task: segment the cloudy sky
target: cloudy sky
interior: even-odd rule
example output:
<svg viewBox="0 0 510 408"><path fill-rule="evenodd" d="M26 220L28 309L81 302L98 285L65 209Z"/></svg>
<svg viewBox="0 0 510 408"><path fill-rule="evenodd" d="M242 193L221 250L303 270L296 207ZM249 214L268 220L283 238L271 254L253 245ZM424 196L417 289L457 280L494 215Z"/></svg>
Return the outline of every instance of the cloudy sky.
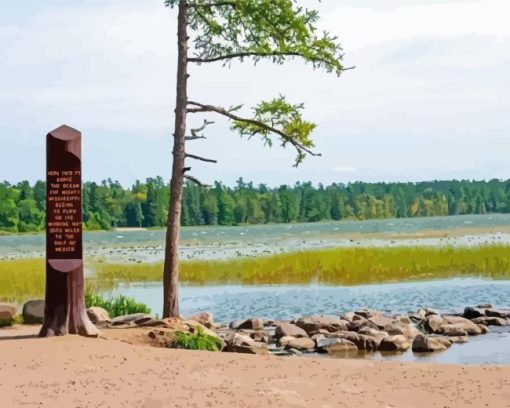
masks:
<svg viewBox="0 0 510 408"><path fill-rule="evenodd" d="M218 165L192 163L194 175L207 182L221 180L231 185L237 177L273 185L304 180L323 182L418 180L463 178L510 178L510 23L510 2L506 0L326 0L304 2L321 10L321 27L337 35L345 51L345 63L357 68L338 77L315 71L298 61L283 65L236 63L228 70L216 64L191 68L190 99L226 106L244 103L247 109L258 101L284 93L291 102L305 102L306 117L319 124L314 137L322 158L309 158L297 169L292 168L294 152L266 148L257 140L246 141L231 133L222 117L208 131L208 140L189 143L188 151L218 159ZM136 180L157 175L170 176L176 53L175 12L163 7L163 0L114 1L0 0L0 180L14 181L44 179L45 133L64 123L83 131L83 178L98 181L110 177L128 185Z"/></svg>

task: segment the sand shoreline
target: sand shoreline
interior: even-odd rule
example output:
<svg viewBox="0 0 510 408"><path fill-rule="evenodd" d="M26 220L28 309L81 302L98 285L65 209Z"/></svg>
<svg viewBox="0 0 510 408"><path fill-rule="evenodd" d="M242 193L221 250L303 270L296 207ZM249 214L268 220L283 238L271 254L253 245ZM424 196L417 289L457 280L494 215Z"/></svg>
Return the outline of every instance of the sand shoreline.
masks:
<svg viewBox="0 0 510 408"><path fill-rule="evenodd" d="M43 339L31 337L37 327L31 326L28 333L14 329L0 330L0 393L3 407L29 406L50 407L138 407L149 408L178 407L258 407L265 406L288 407L378 407L384 408L475 407L510 407L510 366L466 366L412 363L377 362L362 360L333 360L309 358L289 358L175 350L141 346L110 339L88 339L77 336ZM12 334L25 337L12 339Z"/></svg>

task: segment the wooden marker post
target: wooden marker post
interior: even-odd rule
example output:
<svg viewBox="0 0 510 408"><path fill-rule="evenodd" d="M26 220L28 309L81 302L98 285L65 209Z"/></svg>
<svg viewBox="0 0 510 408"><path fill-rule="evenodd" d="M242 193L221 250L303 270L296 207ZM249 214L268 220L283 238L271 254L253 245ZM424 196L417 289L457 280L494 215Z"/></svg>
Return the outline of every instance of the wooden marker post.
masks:
<svg viewBox="0 0 510 408"><path fill-rule="evenodd" d="M84 297L83 255L82 241L81 178L81 132L64 125L47 134L47 161L46 232L46 286L44 323L38 336L43 337L70 334L78 334L86 336L97 336L98 330L90 321L86 312Z"/></svg>

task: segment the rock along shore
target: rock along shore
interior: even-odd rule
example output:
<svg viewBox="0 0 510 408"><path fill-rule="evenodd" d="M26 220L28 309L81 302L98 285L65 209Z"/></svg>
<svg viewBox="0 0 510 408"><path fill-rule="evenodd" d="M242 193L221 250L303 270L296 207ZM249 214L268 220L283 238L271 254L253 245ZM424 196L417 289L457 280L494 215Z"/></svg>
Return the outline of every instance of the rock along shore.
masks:
<svg viewBox="0 0 510 408"><path fill-rule="evenodd" d="M199 326L208 334L219 337L222 341L222 351L252 354L299 355L306 353L324 353L349 356L350 353L379 351L390 353L402 352L411 348L413 352L432 352L445 350L455 343L466 343L471 336L483 335L490 332L490 326L505 326L509 324L510 310L494 308L489 304L466 308L462 314L442 314L430 309L423 309L403 315L390 315L375 310L363 309L336 316L306 316L290 321L280 321L256 317L231 322L227 325L214 323L212 313L204 312L186 319L154 319L150 316L139 314L119 317L109 320L105 318L104 312L88 310L92 320L100 327L131 327L135 326L153 328L147 334L153 339L159 339L159 343L164 344L166 338L176 331L195 333Z"/></svg>
<svg viewBox="0 0 510 408"><path fill-rule="evenodd" d="M156 346L170 347L177 332L194 334L199 331L219 339L222 351L252 354L270 354L284 356L318 353L326 353L335 356L348 356L362 352L369 353L379 351L386 353L404 352L410 349L417 354L447 350L453 343L467 343L470 337L490 333L490 326L507 326L510 321L510 309L497 309L488 304L473 307L466 307L462 314L443 314L431 309L421 309L407 314L391 315L375 310L363 309L336 316L305 316L289 321L282 321L253 317L248 319L233 321L228 324L216 324L211 313L205 312L186 318L176 318L158 319L150 315L139 313L111 318L103 308L93 307L86 310L92 322L102 329L144 328L142 335L147 337L146 342ZM31 300L24 305L22 314L24 322L34 324L43 323L44 300ZM10 305L0 304L0 316L15 317L16 309Z"/></svg>

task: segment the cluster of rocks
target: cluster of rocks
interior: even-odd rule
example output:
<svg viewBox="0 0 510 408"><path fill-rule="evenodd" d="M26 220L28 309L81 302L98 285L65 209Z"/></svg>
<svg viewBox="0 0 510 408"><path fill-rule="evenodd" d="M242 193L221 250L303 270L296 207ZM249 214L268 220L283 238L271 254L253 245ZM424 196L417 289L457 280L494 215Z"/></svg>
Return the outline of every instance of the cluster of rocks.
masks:
<svg viewBox="0 0 510 408"><path fill-rule="evenodd" d="M336 354L362 351L401 352L411 348L414 352L431 352L445 350L453 344L468 342L469 336L485 334L489 332L488 326L503 326L509 324L510 310L496 310L490 305L481 305L474 308L467 306L463 314L453 315L441 314L431 309L421 309L416 312L405 315L391 316L379 311L365 309L352 312L336 317L326 316L314 316L304 317L291 321L278 321L256 318L231 322L229 327L220 327L215 330L225 342L225 351L230 351L257 354L273 354L284 355L308 353L314 352Z"/></svg>
<svg viewBox="0 0 510 408"><path fill-rule="evenodd" d="M107 311L99 307L88 308L87 313L91 321L100 328L121 328L140 327L149 328L147 335L158 345L167 345L169 337L177 331L194 333L200 328L202 332L222 339L222 351L257 354L294 355L313 352L335 354L363 351L400 352L411 349L415 352L431 352L445 350L453 344L467 342L471 336L489 333L489 326L504 326L509 324L510 310L498 310L487 304L466 308L462 314L442 314L430 309L421 309L416 312L403 315L389 315L379 311L364 309L337 316L309 316L290 321L283 321L263 319L258 317L230 322L229 326L215 324L211 313L204 312L188 318L157 319L148 314L138 313L110 318ZM44 316L44 300L32 300L24 304L22 314L24 322L30 324L42 323ZM18 313L16 307L6 304L0 304L0 321L14 319Z"/></svg>

